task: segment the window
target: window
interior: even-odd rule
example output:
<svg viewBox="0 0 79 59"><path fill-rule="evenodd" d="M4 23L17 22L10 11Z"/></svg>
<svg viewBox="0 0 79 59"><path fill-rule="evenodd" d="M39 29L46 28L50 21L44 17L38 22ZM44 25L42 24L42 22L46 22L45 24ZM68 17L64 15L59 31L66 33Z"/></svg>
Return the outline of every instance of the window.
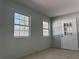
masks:
<svg viewBox="0 0 79 59"><path fill-rule="evenodd" d="M21 14L15 13L14 16L14 37L25 37L29 36L29 32L30 24L30 17L29 16L25 16Z"/></svg>
<svg viewBox="0 0 79 59"><path fill-rule="evenodd" d="M72 35L72 23L64 23L64 35Z"/></svg>
<svg viewBox="0 0 79 59"><path fill-rule="evenodd" d="M43 22L43 36L49 36L49 26L48 22L44 21Z"/></svg>

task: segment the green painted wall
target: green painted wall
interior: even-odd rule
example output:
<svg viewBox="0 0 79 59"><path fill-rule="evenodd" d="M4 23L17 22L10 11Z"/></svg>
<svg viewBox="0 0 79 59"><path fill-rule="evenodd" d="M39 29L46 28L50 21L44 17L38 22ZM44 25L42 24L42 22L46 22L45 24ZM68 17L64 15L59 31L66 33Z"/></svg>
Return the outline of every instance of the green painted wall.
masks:
<svg viewBox="0 0 79 59"><path fill-rule="evenodd" d="M57 48L61 48L61 36L60 35L57 35L53 36L53 40L52 38L53 43L53 47Z"/></svg>
<svg viewBox="0 0 79 59"><path fill-rule="evenodd" d="M54 21L56 17L50 17L51 23L51 34L52 46L53 47L57 48L61 48L61 35L53 35L53 21Z"/></svg>

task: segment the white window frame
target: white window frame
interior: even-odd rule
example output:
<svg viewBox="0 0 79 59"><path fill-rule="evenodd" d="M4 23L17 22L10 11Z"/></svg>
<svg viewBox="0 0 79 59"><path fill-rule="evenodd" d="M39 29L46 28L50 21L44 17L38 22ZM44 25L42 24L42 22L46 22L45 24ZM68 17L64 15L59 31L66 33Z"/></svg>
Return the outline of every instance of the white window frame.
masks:
<svg viewBox="0 0 79 59"><path fill-rule="evenodd" d="M31 34L31 29L30 31L31 25L31 16L27 16L25 17L29 17L29 22L28 20L29 24L27 25L21 25L20 23L18 24L15 23L16 17L15 19L15 14L19 14L25 16L25 15L18 13L15 12L14 15L14 37L17 38L22 38L29 37ZM28 35L23 35L24 36L20 35L20 33L21 29L19 28L18 32L19 30L19 35L17 36L15 35L15 31L18 31L16 30L15 30L15 26L20 26L18 27L24 26L24 28L27 27L29 28L27 32L28 32ZM25 32L23 33L25 34L26 31L25 30L21 30ZM19 21L21 21L23 20L18 18ZM25 20L25 19L24 18L24 20ZM26 23L25 22L25 24L26 24Z"/></svg>
<svg viewBox="0 0 79 59"><path fill-rule="evenodd" d="M48 37L50 34L50 26L48 21L43 21L43 37ZM45 28L44 25L45 25L44 22L47 23L48 23L48 28ZM44 30L48 31L47 35L46 33L46 36Z"/></svg>

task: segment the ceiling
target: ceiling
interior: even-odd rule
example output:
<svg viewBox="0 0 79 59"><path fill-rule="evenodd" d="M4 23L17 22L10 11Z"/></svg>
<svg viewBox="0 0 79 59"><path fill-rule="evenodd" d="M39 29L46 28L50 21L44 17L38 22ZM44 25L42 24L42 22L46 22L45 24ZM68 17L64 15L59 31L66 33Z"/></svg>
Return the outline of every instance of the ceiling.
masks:
<svg viewBox="0 0 79 59"><path fill-rule="evenodd" d="M29 7L43 13L44 14L50 17L63 15L71 13L78 12L79 10L79 0L16 0L16 1Z"/></svg>

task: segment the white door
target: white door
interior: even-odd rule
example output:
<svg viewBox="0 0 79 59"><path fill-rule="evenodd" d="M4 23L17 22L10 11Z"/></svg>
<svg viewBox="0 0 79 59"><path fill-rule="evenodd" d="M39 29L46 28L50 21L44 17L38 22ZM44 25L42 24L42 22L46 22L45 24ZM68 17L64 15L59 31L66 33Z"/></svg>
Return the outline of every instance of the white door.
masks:
<svg viewBox="0 0 79 59"><path fill-rule="evenodd" d="M78 44L77 37L77 33L76 22L76 18L71 18L73 19L65 19L61 21L62 27L62 33L63 33L61 37L61 48L74 50L78 50Z"/></svg>

